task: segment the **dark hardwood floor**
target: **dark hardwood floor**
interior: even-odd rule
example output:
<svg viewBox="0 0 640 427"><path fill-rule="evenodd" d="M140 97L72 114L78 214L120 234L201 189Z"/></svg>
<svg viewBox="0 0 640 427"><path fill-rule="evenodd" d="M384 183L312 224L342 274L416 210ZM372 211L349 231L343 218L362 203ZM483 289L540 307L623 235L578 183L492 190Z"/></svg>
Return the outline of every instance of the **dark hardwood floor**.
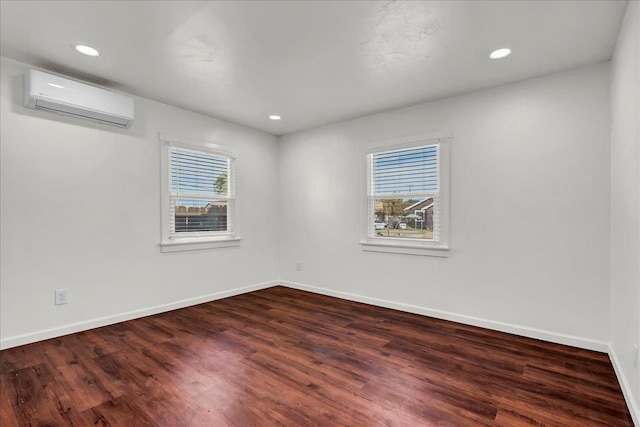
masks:
<svg viewBox="0 0 640 427"><path fill-rule="evenodd" d="M11 349L1 351L0 426L82 426L101 425L124 426L454 426L633 426L607 355L294 290L277 287Z"/></svg>

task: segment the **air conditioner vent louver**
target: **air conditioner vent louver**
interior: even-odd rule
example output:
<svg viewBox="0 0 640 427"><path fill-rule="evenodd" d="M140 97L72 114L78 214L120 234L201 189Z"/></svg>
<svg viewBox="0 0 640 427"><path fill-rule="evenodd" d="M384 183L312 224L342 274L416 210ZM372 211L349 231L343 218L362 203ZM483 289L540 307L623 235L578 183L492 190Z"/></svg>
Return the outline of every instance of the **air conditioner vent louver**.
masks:
<svg viewBox="0 0 640 427"><path fill-rule="evenodd" d="M79 108L62 105L42 100L36 100L35 109L47 110L56 113L87 119L93 120L122 127L126 127L129 121L125 119L121 119L103 114L97 113L91 113L91 116L88 116L86 111Z"/></svg>
<svg viewBox="0 0 640 427"><path fill-rule="evenodd" d="M44 110L60 114L94 121L123 128L127 128L131 126L134 117L133 110L133 99L129 97L79 82L53 75L30 69L25 75L24 84L24 104L27 108Z"/></svg>

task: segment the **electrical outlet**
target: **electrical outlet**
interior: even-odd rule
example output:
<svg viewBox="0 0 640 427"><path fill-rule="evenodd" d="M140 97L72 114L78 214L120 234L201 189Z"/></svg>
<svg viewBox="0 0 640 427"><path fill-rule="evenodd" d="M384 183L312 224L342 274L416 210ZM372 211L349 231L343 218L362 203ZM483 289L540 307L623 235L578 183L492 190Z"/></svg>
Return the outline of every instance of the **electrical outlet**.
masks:
<svg viewBox="0 0 640 427"><path fill-rule="evenodd" d="M68 300L67 295L68 289L61 289L55 291L55 305L63 305L68 303Z"/></svg>
<svg viewBox="0 0 640 427"><path fill-rule="evenodd" d="M639 348L637 344L635 345L634 346L634 351L633 364L636 369L638 369L640 363L640 359Z"/></svg>
<svg viewBox="0 0 640 427"><path fill-rule="evenodd" d="M296 269L297 271L301 271L302 267L302 263L301 262L297 262L296 265Z"/></svg>

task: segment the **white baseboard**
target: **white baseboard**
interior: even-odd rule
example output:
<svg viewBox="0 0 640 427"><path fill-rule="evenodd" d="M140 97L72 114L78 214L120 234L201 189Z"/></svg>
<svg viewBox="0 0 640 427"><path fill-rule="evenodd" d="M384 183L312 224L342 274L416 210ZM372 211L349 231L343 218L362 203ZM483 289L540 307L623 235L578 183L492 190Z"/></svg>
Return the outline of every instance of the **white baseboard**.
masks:
<svg viewBox="0 0 640 427"><path fill-rule="evenodd" d="M281 280L279 283L283 286L344 299L402 311L460 323L513 334L546 341L605 353L609 353L609 344L606 342L523 326L486 319L433 309L392 301L375 298L298 283Z"/></svg>
<svg viewBox="0 0 640 427"><path fill-rule="evenodd" d="M125 321L174 310L233 296L254 291L271 287L277 285L278 281L271 281L214 293L210 294L146 308L88 320L66 325L25 334L13 336L0 340L0 349L6 349L39 341L109 325Z"/></svg>
<svg viewBox="0 0 640 427"><path fill-rule="evenodd" d="M619 383L634 423L636 427L640 427L640 409L633 395L631 387L623 371L619 360L611 345L608 352Z"/></svg>
<svg viewBox="0 0 640 427"><path fill-rule="evenodd" d="M0 342L0 349L4 349L35 342L108 325L190 306L267 288L278 285L344 299L427 316L514 334L556 343L612 354L609 344L605 342L512 324L408 304L339 291L293 282L279 280L265 282L165 304L75 323L25 334L4 338Z"/></svg>

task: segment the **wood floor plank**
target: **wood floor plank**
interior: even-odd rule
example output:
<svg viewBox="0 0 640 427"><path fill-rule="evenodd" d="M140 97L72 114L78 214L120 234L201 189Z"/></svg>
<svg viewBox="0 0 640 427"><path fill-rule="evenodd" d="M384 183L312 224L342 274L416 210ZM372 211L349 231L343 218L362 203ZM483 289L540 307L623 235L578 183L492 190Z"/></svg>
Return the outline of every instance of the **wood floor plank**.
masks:
<svg viewBox="0 0 640 427"><path fill-rule="evenodd" d="M289 426L461 426L634 427L608 355L518 336L281 287L273 288L91 330L0 352L0 422L3 427L44 425L51 426Z"/></svg>
<svg viewBox="0 0 640 427"><path fill-rule="evenodd" d="M47 389L47 385L55 381L46 363L37 365L18 370L10 373L8 381L9 391L9 402L2 402L2 411L8 410L11 406L20 426L43 425L71 425L72 423L68 420L67 411L60 403L60 399L67 400L66 396L56 393L49 393L50 389ZM7 380L4 375L2 380Z"/></svg>
<svg viewBox="0 0 640 427"><path fill-rule="evenodd" d="M0 374L0 402L2 405L2 410L0 410L0 426L5 427L15 427L19 425L18 421L14 412L14 408L15 406L11 400L16 398L15 392L10 380L11 373L8 372Z"/></svg>

